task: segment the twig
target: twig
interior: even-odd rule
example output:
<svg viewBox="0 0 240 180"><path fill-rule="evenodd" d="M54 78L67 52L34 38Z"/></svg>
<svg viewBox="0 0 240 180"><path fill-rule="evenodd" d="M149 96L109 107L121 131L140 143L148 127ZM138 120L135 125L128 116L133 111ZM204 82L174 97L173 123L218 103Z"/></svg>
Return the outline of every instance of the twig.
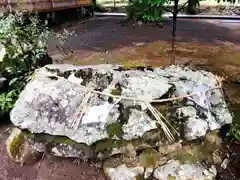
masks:
<svg viewBox="0 0 240 180"><path fill-rule="evenodd" d="M45 158L45 150L44 152L37 167L37 170L40 168L44 158Z"/></svg>
<svg viewBox="0 0 240 180"><path fill-rule="evenodd" d="M136 101L145 102L146 100L144 99L132 97L121 96L119 95L114 95L109 93L97 91L95 90L91 90L92 92L102 95L111 97L116 98L120 98L122 99ZM148 102L153 103L160 103L165 102L178 100L190 97L195 95L198 93L192 93L187 95L176 97L165 99L155 100L151 100ZM218 86L217 87L211 88L205 91L207 92L212 90L222 88ZM89 90L91 89L85 86L80 85L81 87L85 89L89 89Z"/></svg>
<svg viewBox="0 0 240 180"><path fill-rule="evenodd" d="M82 117L86 108L87 108L86 105L88 101L91 96L92 91L90 89L87 95L83 100L81 104L77 110L75 115L73 116L76 117L72 119L77 121L76 124L75 128L77 129L79 126L81 122ZM79 114L78 112L79 110ZM74 123L73 124L74 126Z"/></svg>
<svg viewBox="0 0 240 180"><path fill-rule="evenodd" d="M188 5L188 1L186 2L179 8L177 12L180 12L186 5L187 3Z"/></svg>
<svg viewBox="0 0 240 180"><path fill-rule="evenodd" d="M146 104L148 108L154 116L161 126L166 136L170 142L174 140L174 137L169 129L163 121L162 121L160 116L157 110L148 102L146 102Z"/></svg>

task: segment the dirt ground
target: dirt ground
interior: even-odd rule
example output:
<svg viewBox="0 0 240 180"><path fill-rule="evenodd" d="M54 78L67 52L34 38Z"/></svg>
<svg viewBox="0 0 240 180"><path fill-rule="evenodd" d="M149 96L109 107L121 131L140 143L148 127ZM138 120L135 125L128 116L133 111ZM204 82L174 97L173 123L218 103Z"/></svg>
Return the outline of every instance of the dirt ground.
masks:
<svg viewBox="0 0 240 180"><path fill-rule="evenodd" d="M69 63L86 65L87 64L110 63L127 63L143 65L162 66L169 65L170 61L171 23L168 19L164 23L163 28L155 27L122 26L121 19L115 18L104 18L88 21L85 23L65 24L60 27L59 32L64 28L70 31L75 31L77 36L70 37L65 45L67 51L72 49L74 54L62 58L56 48L56 41L50 38L49 52L57 63ZM209 70L220 75L225 76L230 80L234 81L237 83L225 83L226 94L233 107L234 114L239 114L240 102L240 86L236 81L240 76L240 23L226 22L209 22L198 20L179 20L177 29L177 42L176 63L192 65L198 68ZM5 141L8 135L7 130L12 126L1 126L0 141L0 180L96 180L105 180L103 172L97 169L90 164L82 162L75 164L73 159L64 159L46 157L38 168L39 164L32 166L25 166L21 167L10 160L6 154L5 145ZM240 171L234 165L232 169L227 169L227 173L235 174ZM239 143L236 147L235 155L240 152ZM226 180L225 176L217 177L222 180ZM237 115L235 121L240 120L240 115ZM231 180L235 180L232 176Z"/></svg>

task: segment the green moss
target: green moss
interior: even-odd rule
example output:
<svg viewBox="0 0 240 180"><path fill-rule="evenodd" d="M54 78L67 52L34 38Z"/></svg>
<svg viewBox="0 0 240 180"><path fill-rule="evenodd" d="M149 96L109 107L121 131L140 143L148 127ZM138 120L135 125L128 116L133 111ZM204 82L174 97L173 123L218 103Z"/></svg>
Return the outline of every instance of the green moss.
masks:
<svg viewBox="0 0 240 180"><path fill-rule="evenodd" d="M59 136L54 136L52 142L56 143L57 144L67 144L71 145L78 144L77 142L67 137Z"/></svg>
<svg viewBox="0 0 240 180"><path fill-rule="evenodd" d="M116 88L114 89L112 89L111 92L112 95L120 96L121 94L121 90Z"/></svg>
<svg viewBox="0 0 240 180"><path fill-rule="evenodd" d="M151 104L164 116L168 123L166 123L166 124L177 141L180 138L176 131L179 132L180 127L180 123L181 121L175 116L176 110L176 109L172 103L166 102L168 103L160 103L162 104L156 103ZM150 113L152 112L148 112L149 115L154 119L153 115ZM171 124L171 126L167 125L170 124ZM166 98L168 98L167 96Z"/></svg>
<svg viewBox="0 0 240 180"><path fill-rule="evenodd" d="M202 145L198 145L200 146L186 146L184 147L180 150L176 152L169 154L168 153L168 158L171 159L179 160L180 162L185 163L185 162L192 163L202 162L203 161L208 160L209 156L211 156L211 154L208 154L205 150L204 146Z"/></svg>
<svg viewBox="0 0 240 180"><path fill-rule="evenodd" d="M145 180L143 175L142 174L138 174L135 178L135 180Z"/></svg>
<svg viewBox="0 0 240 180"><path fill-rule="evenodd" d="M115 155L118 154L124 155L128 157L134 157L136 152L136 150L140 150L148 148L150 148L151 147L146 144L142 144L140 140L137 142L137 140L131 141L120 140L108 139L103 139L105 140L101 140L93 144L93 148L94 150L97 154L100 153L102 158L104 159L115 154ZM117 152L112 150L116 150L117 148Z"/></svg>
<svg viewBox="0 0 240 180"><path fill-rule="evenodd" d="M121 139L123 134L122 125L118 123L112 123L114 124L110 124L107 128L107 132L109 136L110 138L111 136L111 138L115 136Z"/></svg>
<svg viewBox="0 0 240 180"><path fill-rule="evenodd" d="M123 68L126 69L139 69L140 67L145 68L146 66L146 64L137 63L139 64L133 63L135 64L129 63L125 63L124 65L123 63Z"/></svg>
<svg viewBox="0 0 240 180"><path fill-rule="evenodd" d="M125 164L127 168L136 167L138 164L138 160L134 158L130 158L125 156L121 154L117 154L119 155L115 155L110 157L105 160L103 164L103 168L109 167L114 168L115 168L123 164Z"/></svg>
<svg viewBox="0 0 240 180"><path fill-rule="evenodd" d="M48 144L46 143L59 144L67 144L71 145L78 144L77 142L67 137L63 136L55 136L43 133L35 134L25 131L24 132L25 136L29 139L35 142L42 142Z"/></svg>
<svg viewBox="0 0 240 180"><path fill-rule="evenodd" d="M139 159L140 165L144 167L145 168L153 168L157 167L159 158L160 156L158 152L156 150L152 149L147 149L145 150L140 154Z"/></svg>
<svg viewBox="0 0 240 180"><path fill-rule="evenodd" d="M174 176L169 175L168 178L168 180L176 180L176 177Z"/></svg>
<svg viewBox="0 0 240 180"><path fill-rule="evenodd" d="M101 153L105 152L109 152L114 148L119 148L125 145L126 142L122 140L108 139L103 139L105 140L101 140L97 142L92 145L93 146L96 153L103 152Z"/></svg>
<svg viewBox="0 0 240 180"><path fill-rule="evenodd" d="M25 138L23 133L18 134L20 135L15 136L13 140L11 141L10 146L10 151L11 155L15 158L19 158L21 155L24 149Z"/></svg>
<svg viewBox="0 0 240 180"><path fill-rule="evenodd" d="M135 139L130 141L131 144L132 142L132 144L135 148L137 150L142 150L152 147L151 145L146 142L143 141L142 138L138 138L140 139Z"/></svg>
<svg viewBox="0 0 240 180"><path fill-rule="evenodd" d="M31 140L35 142L40 142L48 144L57 145L57 144L61 144L76 145L81 144L83 143L78 143L75 141L67 137L63 136L55 136L47 134L42 133L38 134L34 134L27 132L25 132L26 137Z"/></svg>
<svg viewBox="0 0 240 180"><path fill-rule="evenodd" d="M40 142L45 144L46 149L50 154L51 152L52 147L62 144L69 145L73 148L82 152L83 155L88 158L88 157L92 157L95 155L92 147L87 145L83 143L79 143L67 137L63 136L54 136L47 134L42 133L38 134L33 134L29 132L24 132L25 136L27 137L29 141L36 142Z"/></svg>

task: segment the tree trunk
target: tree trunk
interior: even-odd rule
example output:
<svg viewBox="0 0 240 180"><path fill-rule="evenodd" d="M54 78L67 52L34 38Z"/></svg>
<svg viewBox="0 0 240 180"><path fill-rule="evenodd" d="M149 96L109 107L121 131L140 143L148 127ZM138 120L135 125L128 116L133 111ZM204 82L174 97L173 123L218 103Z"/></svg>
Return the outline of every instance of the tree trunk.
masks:
<svg viewBox="0 0 240 180"><path fill-rule="evenodd" d="M176 38L176 24L177 20L178 8L178 4L179 0L175 0L174 5L173 17L172 24L172 53L171 64L175 64L175 50L176 46L175 48Z"/></svg>

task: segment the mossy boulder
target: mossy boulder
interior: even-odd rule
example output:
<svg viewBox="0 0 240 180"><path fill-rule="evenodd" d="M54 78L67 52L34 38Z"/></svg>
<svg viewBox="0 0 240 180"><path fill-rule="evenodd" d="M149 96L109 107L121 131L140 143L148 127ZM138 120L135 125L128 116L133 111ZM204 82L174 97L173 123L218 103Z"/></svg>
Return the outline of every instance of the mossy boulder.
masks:
<svg viewBox="0 0 240 180"><path fill-rule="evenodd" d="M36 151L30 144L27 139L25 135L20 129L16 128L14 128L11 133L9 137L6 141L6 145L8 154L11 158L14 161L23 165L24 164L31 164L35 163L39 160L40 160L43 155L43 152Z"/></svg>
<svg viewBox="0 0 240 180"><path fill-rule="evenodd" d="M105 139L113 139L129 141L140 138L147 132L157 129L156 139L151 138L151 145L163 142L166 138L170 141L174 140L178 140L180 132L179 126L183 124L183 137L192 140L203 136L209 131L219 129L223 124L232 123L232 117L228 110L222 91L216 88L218 82L218 78L211 73L203 71L198 71L190 68L178 66L172 66L164 68L152 68L141 66L122 65L124 66L106 64L87 66L76 66L64 64L54 64L41 68L36 71L34 80L28 83L26 87L19 97L10 115L11 122L18 127L23 128L35 133L47 133L52 135L65 136L79 143L86 144L90 146L99 141ZM198 92L195 96L168 102L159 102L158 100L195 93ZM113 95L121 95L121 98ZM209 92L204 95L205 91ZM181 119L185 119L183 123Z"/></svg>

